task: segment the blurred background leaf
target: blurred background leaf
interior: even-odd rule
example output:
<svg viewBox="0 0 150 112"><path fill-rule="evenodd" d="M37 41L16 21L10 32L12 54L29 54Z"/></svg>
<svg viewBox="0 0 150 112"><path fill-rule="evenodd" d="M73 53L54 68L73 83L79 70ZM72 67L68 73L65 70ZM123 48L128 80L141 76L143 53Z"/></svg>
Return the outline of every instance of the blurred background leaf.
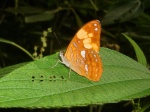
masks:
<svg viewBox="0 0 150 112"><path fill-rule="evenodd" d="M116 3L110 7L107 14L103 17L102 21L101 21L103 25L107 25L111 24L120 23L127 21L128 21L135 18L140 16L141 15L143 11L142 4L140 0L134 0L130 1L126 0L121 0L123 1L117 1L117 3Z"/></svg>
<svg viewBox="0 0 150 112"><path fill-rule="evenodd" d="M127 35L123 34L128 40L132 45L136 54L138 62L145 66L146 67L147 67L147 63L146 58L143 52L140 48L134 41L135 40L133 40L129 37Z"/></svg>

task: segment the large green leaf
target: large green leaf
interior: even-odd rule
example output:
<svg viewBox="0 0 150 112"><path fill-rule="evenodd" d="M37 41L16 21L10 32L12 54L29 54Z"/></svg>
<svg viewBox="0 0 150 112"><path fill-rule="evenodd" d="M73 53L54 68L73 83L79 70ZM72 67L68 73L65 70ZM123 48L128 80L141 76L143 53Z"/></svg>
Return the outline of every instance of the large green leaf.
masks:
<svg viewBox="0 0 150 112"><path fill-rule="evenodd" d="M144 97L150 95L150 71L141 64L126 56L116 51L111 50L106 48L101 48L100 55L102 59L103 67L103 72L102 77L99 82L93 82L89 80L84 77L77 75L75 72L71 71L70 78L68 77L69 69L60 63L54 68L50 68L58 61L58 53L54 54L55 55L48 56L39 60L27 63L19 68L13 70L9 68L5 68L7 75L3 76L0 80L0 107L30 107L34 108L47 107L45 108L54 107L64 107L79 106L93 104L101 104L114 102L118 102L124 100L128 100L136 98Z"/></svg>

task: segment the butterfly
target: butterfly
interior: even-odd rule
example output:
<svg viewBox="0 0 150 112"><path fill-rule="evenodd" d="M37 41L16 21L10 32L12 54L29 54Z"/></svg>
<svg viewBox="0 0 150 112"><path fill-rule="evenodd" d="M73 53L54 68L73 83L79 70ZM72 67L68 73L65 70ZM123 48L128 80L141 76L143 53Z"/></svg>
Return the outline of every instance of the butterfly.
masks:
<svg viewBox="0 0 150 112"><path fill-rule="evenodd" d="M62 63L68 67L72 70L79 74L79 75L84 76L90 80L93 81L99 81L99 80L101 77L103 69L102 68L102 62L100 57L98 53L99 53L100 47L100 40L101 28L100 21L98 20L94 20L92 21L91 21L86 24L80 29L77 32L70 43L66 51L67 52L61 51L60 51L59 55L61 59L61 63Z"/></svg>

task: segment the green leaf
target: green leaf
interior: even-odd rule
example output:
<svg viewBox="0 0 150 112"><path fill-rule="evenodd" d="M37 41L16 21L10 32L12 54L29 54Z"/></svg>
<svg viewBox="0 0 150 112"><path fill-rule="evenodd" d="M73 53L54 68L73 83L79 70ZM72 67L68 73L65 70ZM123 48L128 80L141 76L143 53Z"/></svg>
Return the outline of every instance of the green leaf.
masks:
<svg viewBox="0 0 150 112"><path fill-rule="evenodd" d="M65 107L80 106L92 104L102 104L107 103L118 102L124 100L131 100L131 99L144 97L150 94L150 71L145 67L139 63L128 57L116 51L111 50L106 48L101 48L100 55L102 59L103 67L103 72L102 77L99 82L93 82L84 77L80 76L71 70L70 79L68 75L70 69L60 63L56 66L52 68L58 60L58 53L53 55L42 58L42 59L30 62L23 66L10 72L6 75L0 79L0 107L27 107L38 108L43 107L47 108L58 107ZM10 71L10 67L5 69L6 71Z"/></svg>
<svg viewBox="0 0 150 112"><path fill-rule="evenodd" d="M26 62L22 63L11 66L5 67L7 68L0 69L0 78L10 73L14 70L23 66L27 64L29 62L24 63Z"/></svg>
<svg viewBox="0 0 150 112"><path fill-rule="evenodd" d="M25 19L24 17L26 23L33 23L43 21L49 21L53 19L54 17L54 13L49 12L49 13L44 12L42 13L37 14L26 16L25 15Z"/></svg>
<svg viewBox="0 0 150 112"><path fill-rule="evenodd" d="M53 19L54 18L54 14L62 9L60 8L55 9L57 10L50 11L46 11L42 9L34 7L21 7L17 8L9 8L5 10L16 15L17 14L19 14L23 16L24 18L24 22L27 23L33 23L43 21L49 21Z"/></svg>
<svg viewBox="0 0 150 112"><path fill-rule="evenodd" d="M146 58L143 52L140 48L135 42L136 41L134 41L128 36L122 33L128 40L132 45L134 49L139 63L144 64L142 65L147 66L147 63Z"/></svg>

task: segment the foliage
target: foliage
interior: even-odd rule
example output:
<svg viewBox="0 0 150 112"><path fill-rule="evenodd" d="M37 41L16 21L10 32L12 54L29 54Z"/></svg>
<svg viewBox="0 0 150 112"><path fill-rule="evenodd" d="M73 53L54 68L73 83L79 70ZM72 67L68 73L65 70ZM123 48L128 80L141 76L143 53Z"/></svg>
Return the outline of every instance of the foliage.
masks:
<svg viewBox="0 0 150 112"><path fill-rule="evenodd" d="M102 27L101 46L111 48L123 53L136 60L136 56L139 61L139 55L141 55L141 51L137 53L137 49L135 49L135 53L132 47L126 39L126 38L120 34L123 33L132 38L133 39L127 38L132 44L134 48L139 48L134 46L135 45L133 40L141 47L146 57L145 59L142 52L142 63L146 64L146 58L149 65L150 57L150 48L149 50L150 42L150 31L149 33L150 25L150 18L149 14L150 6L150 0L87 0L82 0L78 1L74 0L43 0L39 1L35 0L18 0L15 1L9 0L0 1L0 12L1 16L0 23L0 38L10 44L0 43L0 66L3 67L14 64L32 60L31 56L27 56L34 53L34 46L38 46L38 50L35 52L40 53L40 49L42 45L40 38L43 31L52 26L52 30L55 34L51 33L47 35L47 47L43 55L47 55L52 54L58 51L67 46L69 42L72 38L76 31L85 23L91 20L96 19L100 19ZM141 104L141 111L146 111L149 107L149 102L147 102L148 97L141 99L140 103L138 99L138 104ZM9 71L1 70L1 72L7 74L19 66L13 66L14 68L9 67ZM109 111L112 111L113 105L114 104L106 105L111 108ZM115 107L114 112L122 111L125 109L120 110ZM22 50L17 49L15 46L19 46ZM27 65L25 64L21 65L21 67ZM136 105L135 101L132 106ZM62 43L59 47L58 43ZM0 77L4 78L4 74ZM23 49L26 53L22 52ZM103 107L105 111L105 106L103 106ZM140 108L134 108L137 110ZM120 103L117 104L120 105Z"/></svg>

